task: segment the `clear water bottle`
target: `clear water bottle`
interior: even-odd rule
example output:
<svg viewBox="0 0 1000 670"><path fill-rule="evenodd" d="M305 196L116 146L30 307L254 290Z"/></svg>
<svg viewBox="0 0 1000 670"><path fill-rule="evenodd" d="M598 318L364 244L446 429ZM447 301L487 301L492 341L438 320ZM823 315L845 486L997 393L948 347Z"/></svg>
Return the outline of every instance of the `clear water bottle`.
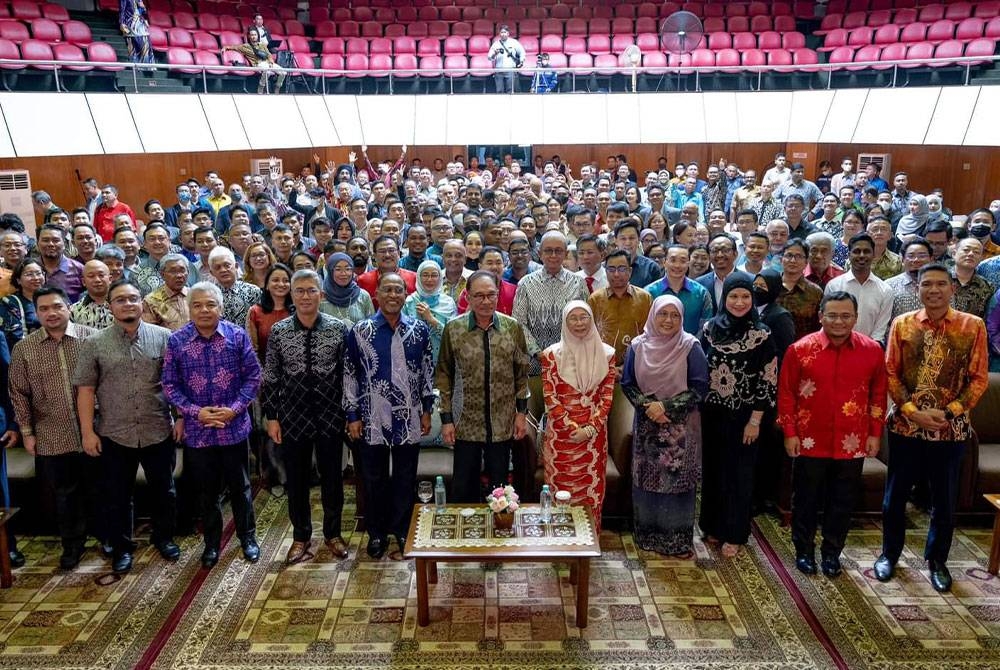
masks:
<svg viewBox="0 0 1000 670"><path fill-rule="evenodd" d="M437 476L436 479L434 489L434 497L436 509L437 512L441 513L445 512L446 498L446 491L444 482L442 476Z"/></svg>
<svg viewBox="0 0 1000 670"><path fill-rule="evenodd" d="M541 511L540 515L543 523L550 523L552 518L552 495L548 485L544 484L540 496L540 507Z"/></svg>

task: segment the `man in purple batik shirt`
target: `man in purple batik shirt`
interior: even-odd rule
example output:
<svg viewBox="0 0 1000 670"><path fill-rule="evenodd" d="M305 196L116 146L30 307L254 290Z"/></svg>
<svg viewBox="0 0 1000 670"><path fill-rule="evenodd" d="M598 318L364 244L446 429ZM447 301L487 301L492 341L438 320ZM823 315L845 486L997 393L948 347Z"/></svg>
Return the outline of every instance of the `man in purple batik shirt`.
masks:
<svg viewBox="0 0 1000 670"><path fill-rule="evenodd" d="M164 358L163 375L163 390L170 403L184 419L185 458L191 468L195 483L199 490L205 546L201 562L206 569L218 563L222 531L221 495L224 482L231 494L234 521L245 559L252 562L259 560L260 551L255 535L255 517L250 493L248 437L252 428L248 408L255 398L261 381L260 366L246 331L222 319L223 297L218 285L202 281L191 288L187 297L192 321L171 335Z"/></svg>

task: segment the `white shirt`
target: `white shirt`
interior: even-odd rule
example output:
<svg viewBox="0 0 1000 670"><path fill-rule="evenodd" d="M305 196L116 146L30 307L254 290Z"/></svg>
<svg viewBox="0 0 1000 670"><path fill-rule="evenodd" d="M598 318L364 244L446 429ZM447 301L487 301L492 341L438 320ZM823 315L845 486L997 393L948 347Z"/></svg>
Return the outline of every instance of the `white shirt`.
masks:
<svg viewBox="0 0 1000 670"><path fill-rule="evenodd" d="M494 64L494 69L512 69L518 67L518 63L523 64L525 59L525 52L523 47L513 36L504 41L497 39L493 42L488 53L488 57ZM517 58L515 59L512 54L516 54Z"/></svg>
<svg viewBox="0 0 1000 670"><path fill-rule="evenodd" d="M591 288L591 293L595 292L601 289L608 287L609 285L605 268L602 264L592 276L593 278L593 284ZM588 276L585 270L582 269L574 273L584 279L585 283Z"/></svg>
<svg viewBox="0 0 1000 670"><path fill-rule="evenodd" d="M764 181L772 181L775 185L775 190L786 181L790 180L791 176L791 170L787 167L783 170L779 170L775 167L770 168L772 169L767 170L761 183Z"/></svg>
<svg viewBox="0 0 1000 670"><path fill-rule="evenodd" d="M854 296L858 302L858 317L854 330L884 344L892 315L894 292L885 282L872 273L862 285L851 271L830 280L825 289L825 294L829 295L834 292L844 291Z"/></svg>

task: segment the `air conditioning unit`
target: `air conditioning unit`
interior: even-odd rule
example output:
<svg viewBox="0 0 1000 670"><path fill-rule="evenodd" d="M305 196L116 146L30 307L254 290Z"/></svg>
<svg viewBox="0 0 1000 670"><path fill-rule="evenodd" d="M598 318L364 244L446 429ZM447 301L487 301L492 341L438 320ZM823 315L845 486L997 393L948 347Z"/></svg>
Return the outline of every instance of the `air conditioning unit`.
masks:
<svg viewBox="0 0 1000 670"><path fill-rule="evenodd" d="M250 175L263 175L266 183L269 179L270 169L272 158L256 158L250 160ZM279 175L284 174L283 161L281 158L273 158L277 167Z"/></svg>
<svg viewBox="0 0 1000 670"><path fill-rule="evenodd" d="M891 166L891 154L885 153L859 153L855 169L860 170L867 164L876 164L882 169L880 174L883 179L890 180L885 176L890 174Z"/></svg>
<svg viewBox="0 0 1000 670"><path fill-rule="evenodd" d="M32 190L30 180L30 173L26 170L0 170L0 212L8 212L16 214L21 218L25 225L26 233L35 238L35 215L31 198Z"/></svg>

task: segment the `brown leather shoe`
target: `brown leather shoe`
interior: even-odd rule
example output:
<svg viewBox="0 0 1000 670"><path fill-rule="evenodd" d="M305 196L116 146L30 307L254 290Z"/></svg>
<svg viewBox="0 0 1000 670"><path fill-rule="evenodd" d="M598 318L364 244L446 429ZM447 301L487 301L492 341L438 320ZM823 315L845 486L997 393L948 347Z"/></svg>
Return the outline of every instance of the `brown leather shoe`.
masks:
<svg viewBox="0 0 1000 670"><path fill-rule="evenodd" d="M343 559L348 557L348 548L342 537L337 537L325 540L325 544L329 549L333 556L339 559Z"/></svg>
<svg viewBox="0 0 1000 670"><path fill-rule="evenodd" d="M286 563L293 564L298 562L304 559L311 545L310 541L293 541L291 546L286 555Z"/></svg>

